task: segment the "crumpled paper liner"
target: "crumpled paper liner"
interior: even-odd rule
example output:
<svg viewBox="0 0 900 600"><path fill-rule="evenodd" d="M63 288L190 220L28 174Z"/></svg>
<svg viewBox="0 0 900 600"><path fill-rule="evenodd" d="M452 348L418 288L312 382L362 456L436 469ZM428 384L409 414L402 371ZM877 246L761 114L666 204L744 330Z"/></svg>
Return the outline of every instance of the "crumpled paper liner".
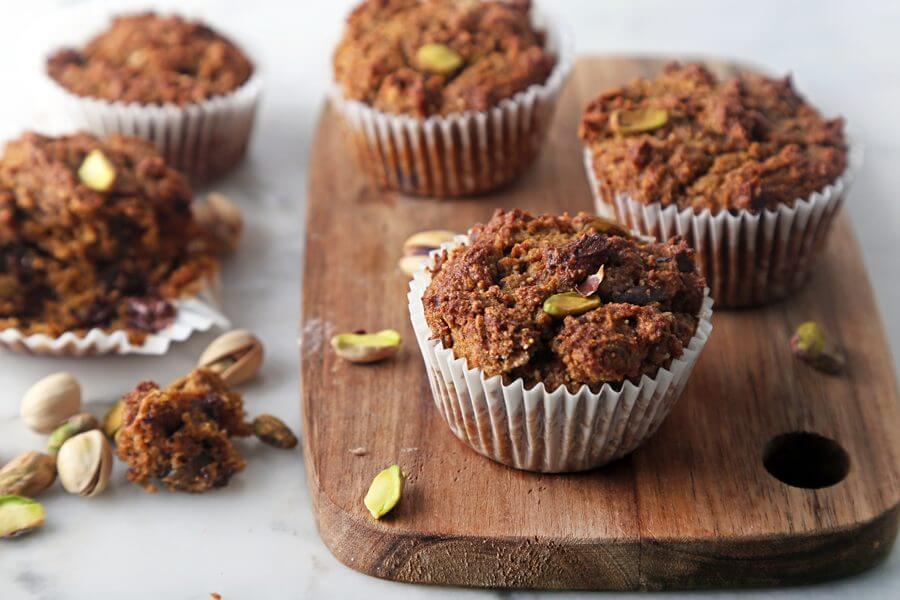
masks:
<svg viewBox="0 0 900 600"><path fill-rule="evenodd" d="M857 144L850 143L848 166L844 173L830 185L805 199L798 199L793 207L782 205L776 210L765 210L757 215L745 210L733 213L724 210L714 215L708 208L698 213L691 208L680 210L675 206L664 207L660 204L644 204L634 200L626 193L603 189L594 172L592 150L584 148L585 169L591 185L597 213L624 224L634 233L665 241L675 235L681 235L695 251L700 269L706 278L713 297L719 307L742 307L760 305L783 298L802 286L811 274L815 259L823 247L832 224L862 163L862 148Z"/></svg>
<svg viewBox="0 0 900 600"><path fill-rule="evenodd" d="M411 321L425 364L437 408L455 435L477 452L497 462L519 469L550 473L581 471L601 466L630 453L656 431L682 392L699 355L711 332L712 300L706 292L696 332L682 355L666 369L660 369L654 378L643 376L637 384L627 381L615 387L605 383L598 394L584 386L574 395L564 387L548 392L542 383L527 390L521 378L505 385L499 376L486 379L482 370L469 367L465 359L454 357L453 351L434 339L425 319L422 297L431 279L430 271L423 269L414 275L408 296ZM465 235L441 248L450 249L468 241ZM430 256L429 266L433 266L438 250Z"/></svg>
<svg viewBox="0 0 900 600"><path fill-rule="evenodd" d="M164 355L172 343L186 340L195 332L208 330L215 326L221 328L228 328L231 324L220 310L218 279L212 278L202 281L196 294L174 301L176 312L173 322L164 329L148 335L142 344L136 346L130 342L126 330L107 332L95 327L82 336L69 331L56 338L43 334L28 335L17 329L0 330L0 346L25 354L78 357L91 355L116 354Z"/></svg>
<svg viewBox="0 0 900 600"><path fill-rule="evenodd" d="M339 116L351 146L355 148L360 166L379 188L423 196L450 197L478 194L500 187L519 175L534 161L545 139L563 85L571 69L573 44L568 31L533 9L532 14L535 26L547 32L546 45L557 57L557 63L544 85L534 85L487 111L474 111L444 116L432 116L424 120L381 112L364 103L344 98L336 84L331 91L331 101Z"/></svg>

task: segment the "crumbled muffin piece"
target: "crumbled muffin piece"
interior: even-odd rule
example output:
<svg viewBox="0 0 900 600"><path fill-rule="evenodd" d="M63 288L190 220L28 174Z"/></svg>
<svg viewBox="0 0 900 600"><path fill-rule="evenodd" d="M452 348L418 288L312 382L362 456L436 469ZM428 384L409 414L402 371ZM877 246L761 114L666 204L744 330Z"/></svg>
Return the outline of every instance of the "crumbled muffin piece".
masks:
<svg viewBox="0 0 900 600"><path fill-rule="evenodd" d="M160 330L171 322L175 314L171 301L192 290L203 278L216 272L217 264L209 234L194 221L190 208L192 190L183 175L168 167L150 142L116 135L103 140L84 134L55 138L28 133L8 144L0 162L0 330L10 328L57 337L68 330L83 335L88 329L125 330L133 343L140 343L148 333ZM79 179L78 170L86 155L99 149L116 170L112 188L104 193L92 190Z"/></svg>
<svg viewBox="0 0 900 600"><path fill-rule="evenodd" d="M579 135L594 153L594 171L602 186L603 199L611 204L616 191L627 193L638 202L691 207L696 211L749 210L755 212L790 204L828 186L844 171L848 161L842 119L825 119L794 90L790 78L772 79L754 73L720 82L700 64L681 65L672 63L656 79L640 79L601 94L586 107ZM668 118L665 125L647 132L624 135L617 133L611 116L617 111L640 108L665 109Z"/></svg>
<svg viewBox="0 0 900 600"><path fill-rule="evenodd" d="M120 459L128 463L128 480L153 490L152 480L159 480L171 490L199 493L227 485L230 477L244 468L245 461L231 444L230 436L247 436L252 432L244 419L243 401L239 394L230 390L218 375L208 370L198 369L163 389L153 382L143 382L124 397L122 426L116 436L117 452Z"/></svg>
<svg viewBox="0 0 900 600"><path fill-rule="evenodd" d="M532 85L546 82L556 62L556 58L544 49L544 33L534 30L530 22L530 2L521 0L513 2L456 0L366 0L355 9L348 19L345 32L333 58L334 76L346 97L367 103L384 112L409 115L422 118L437 114L443 115L471 110L484 111ZM448 74L432 73L417 61L417 51L427 44L444 44L462 59L462 66Z"/></svg>
<svg viewBox="0 0 900 600"><path fill-rule="evenodd" d="M189 21L177 16L162 16L149 12L115 18L109 28L94 38L82 49L61 49L47 60L47 73L66 89L78 95L128 103L188 105L232 92L250 78L254 68L247 57L232 42L202 23Z"/></svg>
<svg viewBox="0 0 900 600"><path fill-rule="evenodd" d="M489 378L499 374L508 382L521 377L529 387L542 381L549 390L565 385L574 392L584 384L596 390L606 382L615 383L654 374L680 356L695 331L706 281L697 273L693 251L678 239L664 244L643 242L625 235L598 232L593 215L580 214L576 217L545 215L535 217L521 210L497 211L489 223L473 229L470 244L440 258L423 298L426 319L435 337L474 367L481 368ZM601 307L576 317L555 318L543 311L543 303L551 295L570 291L603 266L605 274L596 294L602 301Z"/></svg>

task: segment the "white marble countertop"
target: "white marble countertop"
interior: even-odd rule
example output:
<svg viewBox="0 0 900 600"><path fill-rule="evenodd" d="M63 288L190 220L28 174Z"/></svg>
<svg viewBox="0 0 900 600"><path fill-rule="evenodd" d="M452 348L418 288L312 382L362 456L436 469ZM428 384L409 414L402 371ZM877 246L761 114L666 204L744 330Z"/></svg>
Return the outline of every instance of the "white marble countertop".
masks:
<svg viewBox="0 0 900 600"><path fill-rule="evenodd" d="M3 600L125 598L205 599L217 591L227 600L282 598L446 598L447 589L398 584L366 577L338 564L318 538L308 498L301 452L279 452L247 443L248 468L224 490L199 497L167 493L147 494L124 480L122 464L117 464L109 491L94 499L75 498L56 487L43 498L49 521L40 533L0 546L0 596ZM778 72L792 71L800 88L827 113L844 113L867 148L866 163L848 206L868 264L895 357L900 349L900 272L896 258L900 227L900 141L899 4L884 2L809 1L788 3L772 0L739 3L651 0L556 0L544 2L570 22L580 51L718 55L750 60ZM232 196L246 211L244 247L224 267L225 308L236 325L257 331L269 351L261 378L243 389L250 413L272 412L296 427L300 426L297 333L307 162L312 134L327 82L330 49L351 0L308 2L226 0L190 3L194 10L244 43L262 66L267 86L249 161L216 187ZM163 358L124 357L69 360L24 357L0 351L0 460L5 461L23 451L44 446L44 438L27 430L18 419L19 398L31 383L49 372L68 369L83 381L88 408L97 412L142 378L168 381L188 370L213 335L205 334L179 345ZM134 4L40 0L4 2L0 28L0 59L5 85L0 97L0 139L13 135L39 118L40 100L12 86L23 74L30 32L42 26L42 19L83 4ZM777 590L707 593L705 597L866 598L900 597L900 554L896 550L885 564L859 577L817 586ZM476 598L530 598L533 593L454 590L454 595Z"/></svg>

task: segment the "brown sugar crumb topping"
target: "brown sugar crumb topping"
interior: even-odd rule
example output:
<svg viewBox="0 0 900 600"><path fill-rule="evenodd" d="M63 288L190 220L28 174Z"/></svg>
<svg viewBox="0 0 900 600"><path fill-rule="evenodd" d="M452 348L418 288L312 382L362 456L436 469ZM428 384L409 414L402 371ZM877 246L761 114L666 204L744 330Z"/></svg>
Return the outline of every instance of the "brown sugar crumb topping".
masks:
<svg viewBox="0 0 900 600"><path fill-rule="evenodd" d="M348 18L346 30L333 58L334 76L345 97L367 103L384 112L423 117L469 111L484 111L534 84L545 83L557 60L544 49L544 34L533 29L530 22L530 2L519 0L510 2L459 0L367 0L359 5Z"/></svg>
<svg viewBox="0 0 900 600"><path fill-rule="evenodd" d="M185 20L177 16L162 16L150 12L114 18L110 28L89 41L83 49L60 49L47 60L47 73L65 88L77 95L127 103L188 105L232 92L250 78L254 68L248 58L230 41L202 23Z"/></svg>
<svg viewBox="0 0 900 600"><path fill-rule="evenodd" d="M529 388L542 381L549 391L563 385L573 392L585 384L597 391L604 382L616 383L654 375L660 367L667 367L681 355L695 331L706 281L698 274L692 250L680 239L665 243L645 243L612 229L595 227L596 216L581 214L575 217L546 215L534 216L521 210L497 211L488 223L473 230L470 244L441 257L423 298L426 320L437 340L489 376L501 375L506 383L521 377ZM554 317L544 310L544 301L555 294L570 292L603 266L603 278L593 296L601 300L599 307L577 315Z"/></svg>
<svg viewBox="0 0 900 600"><path fill-rule="evenodd" d="M233 475L244 468L245 461L231 444L231 436L247 436L252 432L244 419L243 401L239 394L230 390L218 375L209 370L197 369L165 388L160 388L155 382L143 382L123 398L123 423L116 436L117 452L120 459L127 463L129 480L152 490L154 480L159 480L171 490L198 493L225 486Z"/></svg>
<svg viewBox="0 0 900 600"><path fill-rule="evenodd" d="M832 183L847 167L847 151L842 119L825 119L795 91L790 78L774 79L750 73L728 80L718 80L700 64L681 65L672 63L656 79L640 79L601 94L586 107L579 134L594 153L593 167L606 202L614 201L614 191L625 192L640 203L659 203L702 211L775 209L780 205L791 205ZM637 120L643 127L623 129L621 122Z"/></svg>
<svg viewBox="0 0 900 600"><path fill-rule="evenodd" d="M176 315L171 301L190 291L218 268L207 233L194 221L190 209L192 190L183 175L168 167L150 143L134 138L115 136L103 140L84 134L55 138L28 133L8 144L0 162L0 329L15 328L28 334L43 333L55 338L68 330L82 335L92 328L127 331L132 342L139 343L150 333L166 327ZM100 151L115 173L110 189L99 193L80 180L79 168L91 151Z"/></svg>

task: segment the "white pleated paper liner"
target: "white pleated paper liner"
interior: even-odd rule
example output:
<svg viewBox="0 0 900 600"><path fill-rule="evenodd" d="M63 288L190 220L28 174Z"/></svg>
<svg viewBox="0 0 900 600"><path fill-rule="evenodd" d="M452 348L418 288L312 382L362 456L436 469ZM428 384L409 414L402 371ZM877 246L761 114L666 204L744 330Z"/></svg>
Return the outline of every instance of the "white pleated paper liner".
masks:
<svg viewBox="0 0 900 600"><path fill-rule="evenodd" d="M145 138L152 142L164 157L168 165L186 173L196 180L207 180L226 174L239 164L246 154L262 89L262 78L256 73L231 93L181 107L173 104L162 105L116 102L76 95L63 87L46 73L46 58L61 47L81 47L95 35L110 25L113 15L107 10L77 12L78 28L67 22L59 24L49 36L40 66L39 90L44 94L48 111L57 129L71 131L85 131L98 136L120 134Z"/></svg>
<svg viewBox="0 0 900 600"><path fill-rule="evenodd" d="M645 204L632 199L627 193L614 191L605 195L593 168L593 154L589 147L584 149L585 168L590 182L597 213L626 225L632 232L665 241L676 235L681 235L696 252L698 264L710 287L712 296L719 307L742 307L760 305L783 298L802 286L811 274L815 259L824 245L833 222L862 163L863 151L859 144L850 142L849 146L848 165L844 173L830 185L804 199L797 199L794 206L782 205L776 210L767 209L755 214L746 210L713 214L708 208L698 213L691 208L679 209L674 204L664 208L660 203Z"/></svg>
<svg viewBox="0 0 900 600"><path fill-rule="evenodd" d="M575 394L563 387L548 392L542 383L527 390L521 378L505 385L499 376L486 379L481 369L470 368L464 358L458 358L434 336L426 323L422 298L431 278L430 272L424 269L414 275L408 296L411 321L425 364L437 408L455 435L476 451L497 462L519 469L549 473L572 472L596 468L629 454L656 431L682 392L699 355L711 331L712 302L707 289L696 332L681 356L666 369L660 369L654 378L643 376L637 384L627 381L615 387L605 383L598 394L584 386ZM442 247L449 249L468 242L465 235Z"/></svg>
<svg viewBox="0 0 900 600"><path fill-rule="evenodd" d="M187 297L174 301L176 313L173 322L162 330L147 335L143 343L138 346L130 342L126 331L120 330L108 332L95 328L82 335L67 332L56 338L43 334L28 335L16 329L0 330L0 346L25 354L76 357L109 354L164 355L172 343L186 340L195 332L208 330L213 327L228 328L231 322L221 313L217 280L204 281L201 292L195 296Z"/></svg>
<svg viewBox="0 0 900 600"><path fill-rule="evenodd" d="M545 84L531 86L487 111L474 111L422 119L382 112L362 102L345 99L336 83L331 89L331 102L338 114L351 144L355 148L360 166L379 188L423 196L450 197L478 194L500 187L521 174L535 159L544 141L562 88L571 69L573 50L572 39L567 29L540 12L532 10L532 19L535 27L546 31L546 46L558 59Z"/></svg>

